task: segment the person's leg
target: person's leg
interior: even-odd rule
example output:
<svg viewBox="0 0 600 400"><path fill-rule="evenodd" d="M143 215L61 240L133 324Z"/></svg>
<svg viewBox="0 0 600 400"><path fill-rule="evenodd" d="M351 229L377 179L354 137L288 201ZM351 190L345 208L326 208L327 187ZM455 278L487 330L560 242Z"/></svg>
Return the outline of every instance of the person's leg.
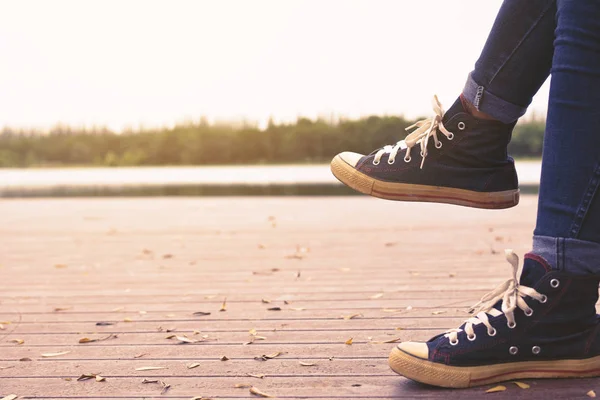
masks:
<svg viewBox="0 0 600 400"><path fill-rule="evenodd" d="M341 182L362 193L391 200L440 202L482 208L505 208L517 205L519 196L518 181L513 161L506 153L515 122L525 111L533 96L548 76L553 50L555 0L506 0L502 6L482 54L468 80L462 95L445 114L439 102L434 104L435 116L416 124L416 130L393 146L386 146L367 155L348 151L338 154L331 162L332 172ZM442 69L446 60L438 60Z"/></svg>
<svg viewBox="0 0 600 400"><path fill-rule="evenodd" d="M514 379L529 378L591 377L600 375L600 323L595 308L600 280L600 185L600 98L600 2L584 0L557 0L557 25L546 133L544 148L537 225L534 233L533 252L526 255L520 280L516 280L518 257L509 253L508 258L513 267L513 278L486 297L477 306L478 313L467 321L457 330L437 336L426 343L408 342L400 344L390 355L390 365L397 372L418 381L446 387L467 387Z"/></svg>

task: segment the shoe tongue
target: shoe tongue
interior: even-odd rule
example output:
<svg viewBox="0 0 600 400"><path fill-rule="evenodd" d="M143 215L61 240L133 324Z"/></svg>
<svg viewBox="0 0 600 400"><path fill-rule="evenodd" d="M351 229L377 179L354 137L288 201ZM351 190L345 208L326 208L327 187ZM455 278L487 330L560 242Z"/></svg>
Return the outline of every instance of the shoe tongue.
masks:
<svg viewBox="0 0 600 400"><path fill-rule="evenodd" d="M445 113L443 119L443 123L445 123L451 118L455 115L459 113L467 113L462 104L460 97L458 97L454 103Z"/></svg>
<svg viewBox="0 0 600 400"><path fill-rule="evenodd" d="M550 272L551 268L547 261L541 257L532 253L527 253L524 257L524 262L519 282L522 285L533 288L536 284L546 273Z"/></svg>

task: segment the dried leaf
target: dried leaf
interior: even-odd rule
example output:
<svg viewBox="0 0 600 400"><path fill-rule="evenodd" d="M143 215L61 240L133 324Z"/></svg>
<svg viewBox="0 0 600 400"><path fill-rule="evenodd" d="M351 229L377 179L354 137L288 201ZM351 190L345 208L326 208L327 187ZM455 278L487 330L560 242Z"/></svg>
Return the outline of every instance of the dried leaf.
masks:
<svg viewBox="0 0 600 400"><path fill-rule="evenodd" d="M498 385L498 386L491 388L487 390L486 389L486 393L492 393L504 391L506 390L506 387L502 385Z"/></svg>
<svg viewBox="0 0 600 400"><path fill-rule="evenodd" d="M594 390L591 390L586 393L588 397L595 398L596 396L596 394Z"/></svg>
<svg viewBox="0 0 600 400"><path fill-rule="evenodd" d="M161 257L164 259L170 259L174 257L172 254L165 254Z"/></svg>
<svg viewBox="0 0 600 400"><path fill-rule="evenodd" d="M414 308L411 306L407 306L406 309L406 311L410 311Z"/></svg>
<svg viewBox="0 0 600 400"><path fill-rule="evenodd" d="M380 293L376 294L370 297L372 299L378 299L382 297L383 297L384 293Z"/></svg>
<svg viewBox="0 0 600 400"><path fill-rule="evenodd" d="M433 315L438 315L443 314L447 312L446 310L435 310L437 311L433 311L432 314Z"/></svg>
<svg viewBox="0 0 600 400"><path fill-rule="evenodd" d="M200 363L194 363L187 365L188 370L189 369L192 369L197 367L200 366Z"/></svg>
<svg viewBox="0 0 600 400"><path fill-rule="evenodd" d="M269 311L280 311L282 310L281 307L272 307L270 308L266 309Z"/></svg>
<svg viewBox="0 0 600 400"><path fill-rule="evenodd" d="M149 255L153 254L153 251L152 251L148 249L143 249L142 252L144 254Z"/></svg>
<svg viewBox="0 0 600 400"><path fill-rule="evenodd" d="M356 318L364 316L361 314L353 314L351 315L343 316L341 317L345 320L350 320Z"/></svg>
<svg viewBox="0 0 600 400"><path fill-rule="evenodd" d="M262 379L266 376L263 374L253 374L247 373L245 374L249 377L251 377L259 379Z"/></svg>
<svg viewBox="0 0 600 400"><path fill-rule="evenodd" d="M0 330L5 330L6 329L4 325L0 324Z"/></svg>
<svg viewBox="0 0 600 400"><path fill-rule="evenodd" d="M54 312L57 312L64 311L68 310L72 308L71 306L67 307L58 307L54 308Z"/></svg>
<svg viewBox="0 0 600 400"><path fill-rule="evenodd" d="M67 268L67 265L65 264L55 264L54 267L58 269L62 269Z"/></svg>
<svg viewBox="0 0 600 400"><path fill-rule="evenodd" d="M19 361L26 362L32 361L32 359L27 357L25 357L20 359L19 360Z"/></svg>
<svg viewBox="0 0 600 400"><path fill-rule="evenodd" d="M147 311L139 311L138 313L141 315L143 315L147 314Z"/></svg>
<svg viewBox="0 0 600 400"><path fill-rule="evenodd" d="M399 337L397 338L392 339L385 341L376 341L370 343L377 344L385 344L396 343L401 342L401 338Z"/></svg>
<svg viewBox="0 0 600 400"><path fill-rule="evenodd" d="M0 321L0 324L6 325L10 325L11 323L11 321Z"/></svg>
<svg viewBox="0 0 600 400"><path fill-rule="evenodd" d="M0 366L0 370L8 369L13 368L15 367L13 366Z"/></svg>
<svg viewBox="0 0 600 400"><path fill-rule="evenodd" d="M261 299L261 302L265 304L267 304L271 303L271 301L266 299Z"/></svg>
<svg viewBox="0 0 600 400"><path fill-rule="evenodd" d="M197 311L199 312L194 312L193 315L196 316L204 316L211 315L211 313L209 312Z"/></svg>
<svg viewBox="0 0 600 400"><path fill-rule="evenodd" d="M290 310L297 311L303 311L307 309L305 308L301 308L302 307L298 308L290 308Z"/></svg>
<svg viewBox="0 0 600 400"><path fill-rule="evenodd" d="M157 379L147 379L145 378L142 382L142 384L157 383L160 381Z"/></svg>
<svg viewBox="0 0 600 400"><path fill-rule="evenodd" d="M117 335L115 334L111 334L107 336L100 338L92 339L85 337L80 339L79 342L80 343L87 343L98 342L108 340L113 338L117 338Z"/></svg>
<svg viewBox="0 0 600 400"><path fill-rule="evenodd" d="M242 384L235 384L234 388L249 388L253 386L250 384L240 383Z"/></svg>
<svg viewBox="0 0 600 400"><path fill-rule="evenodd" d="M190 399L191 400L211 400L210 398L206 398L201 396L196 396Z"/></svg>
<svg viewBox="0 0 600 400"><path fill-rule="evenodd" d="M14 394L11 394L6 396L1 399L0 400L12 400L17 399L18 396Z"/></svg>
<svg viewBox="0 0 600 400"><path fill-rule="evenodd" d="M265 355L254 357L255 360L262 361L267 361L267 360L275 358L283 354L280 352L276 352L278 353L268 354L270 355Z"/></svg>
<svg viewBox="0 0 600 400"><path fill-rule="evenodd" d="M110 311L113 312L119 312L124 310L126 308L124 307L118 307Z"/></svg>
<svg viewBox="0 0 600 400"><path fill-rule="evenodd" d="M284 299L284 304L287 305L291 304L290 303L289 301L285 300Z"/></svg>
<svg viewBox="0 0 600 400"><path fill-rule="evenodd" d="M145 371L158 370L167 369L167 367L142 367L134 369L137 371Z"/></svg>
<svg viewBox="0 0 600 400"><path fill-rule="evenodd" d="M274 397L264 392L253 386L249 389L249 390L251 394L267 398L271 398Z"/></svg>
<svg viewBox="0 0 600 400"><path fill-rule="evenodd" d="M98 376L97 374L95 378L96 382L102 382L107 380L103 377L99 375Z"/></svg>
<svg viewBox="0 0 600 400"><path fill-rule="evenodd" d="M146 353L141 353L139 354L134 356L134 359L138 359L143 357L148 354Z"/></svg>
<svg viewBox="0 0 600 400"><path fill-rule="evenodd" d="M300 365L303 366L314 366L317 364L306 362L304 362L300 361Z"/></svg>
<svg viewBox="0 0 600 400"><path fill-rule="evenodd" d="M345 340L345 344L348 345L352 345L353 341L353 338L349 338L346 342Z"/></svg>
<svg viewBox="0 0 600 400"><path fill-rule="evenodd" d="M98 322L97 321L96 326L108 326L115 325L115 323L113 322Z"/></svg>
<svg viewBox="0 0 600 400"><path fill-rule="evenodd" d="M385 308L381 310L384 312L393 313L403 311L400 309L393 309Z"/></svg>
<svg viewBox="0 0 600 400"><path fill-rule="evenodd" d="M398 242L387 242L383 245L385 245L385 247L392 247L398 244Z"/></svg>
<svg viewBox="0 0 600 400"><path fill-rule="evenodd" d="M193 340L184 335L180 336L175 336L176 339L183 343L195 343L199 342L197 340Z"/></svg>
<svg viewBox="0 0 600 400"><path fill-rule="evenodd" d="M45 358L51 357L55 357L65 355L70 353L70 351L63 351L65 352L49 353L44 353L40 355Z"/></svg>
<svg viewBox="0 0 600 400"><path fill-rule="evenodd" d="M159 382L163 387L161 394L164 394L170 389L171 385L163 381L159 381Z"/></svg>
<svg viewBox="0 0 600 400"><path fill-rule="evenodd" d="M265 249L266 247L266 246L262 244L258 244L258 248L261 249Z"/></svg>
<svg viewBox="0 0 600 400"><path fill-rule="evenodd" d="M220 359L220 361L226 361L231 360L226 356L222 356Z"/></svg>
<svg viewBox="0 0 600 400"><path fill-rule="evenodd" d="M124 318L123 322L124 322L128 323L133 322L131 318L127 317L125 318Z"/></svg>
<svg viewBox="0 0 600 400"><path fill-rule="evenodd" d="M84 381L96 378L97 374L82 374L81 376L77 378L77 381Z"/></svg>
<svg viewBox="0 0 600 400"><path fill-rule="evenodd" d="M250 335L256 336L254 335L257 335L257 330L254 328L253 328L249 331Z"/></svg>
<svg viewBox="0 0 600 400"><path fill-rule="evenodd" d="M452 278L456 277L457 274L454 272L450 272L449 275L450 278Z"/></svg>
<svg viewBox="0 0 600 400"><path fill-rule="evenodd" d="M530 385L522 382L516 381L512 382L517 386L522 389L526 389L530 388Z"/></svg>
<svg viewBox="0 0 600 400"><path fill-rule="evenodd" d="M24 344L24 340L22 339L13 339L8 342L17 343L15 344L20 345Z"/></svg>
<svg viewBox="0 0 600 400"><path fill-rule="evenodd" d="M227 298L225 298L219 311L222 312L226 311L227 309Z"/></svg>
<svg viewBox="0 0 600 400"><path fill-rule="evenodd" d="M68 377L64 378L62 378L66 381L72 381L72 378Z"/></svg>

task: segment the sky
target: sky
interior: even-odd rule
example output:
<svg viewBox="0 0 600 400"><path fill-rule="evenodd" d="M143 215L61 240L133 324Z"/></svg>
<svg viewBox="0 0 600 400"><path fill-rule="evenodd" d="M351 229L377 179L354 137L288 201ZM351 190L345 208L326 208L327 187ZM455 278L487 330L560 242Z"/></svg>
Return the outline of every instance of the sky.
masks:
<svg viewBox="0 0 600 400"><path fill-rule="evenodd" d="M206 118L210 121L251 121L263 126L270 117L279 122L295 121L297 117L339 117L354 118L373 114L404 115L410 118L431 114L431 98L436 93L447 109L459 93L483 46L501 2L497 0L98 0L0 0L0 126L46 129L60 123L78 127L105 126L116 131L146 127L165 126ZM545 112L548 93L547 83L529 108L539 115Z"/></svg>

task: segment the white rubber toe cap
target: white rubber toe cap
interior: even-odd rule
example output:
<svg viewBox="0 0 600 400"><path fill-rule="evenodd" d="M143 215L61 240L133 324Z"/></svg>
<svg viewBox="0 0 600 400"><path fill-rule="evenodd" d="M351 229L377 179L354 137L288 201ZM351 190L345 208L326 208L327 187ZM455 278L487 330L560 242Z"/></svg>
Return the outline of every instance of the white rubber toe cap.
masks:
<svg viewBox="0 0 600 400"><path fill-rule="evenodd" d="M354 167L356 166L358 162L364 155L362 154L351 152L344 152L337 155L345 162L351 166Z"/></svg>
<svg viewBox="0 0 600 400"><path fill-rule="evenodd" d="M401 342L397 347L404 352L419 358L428 359L428 354L429 350L426 343L418 342Z"/></svg>

